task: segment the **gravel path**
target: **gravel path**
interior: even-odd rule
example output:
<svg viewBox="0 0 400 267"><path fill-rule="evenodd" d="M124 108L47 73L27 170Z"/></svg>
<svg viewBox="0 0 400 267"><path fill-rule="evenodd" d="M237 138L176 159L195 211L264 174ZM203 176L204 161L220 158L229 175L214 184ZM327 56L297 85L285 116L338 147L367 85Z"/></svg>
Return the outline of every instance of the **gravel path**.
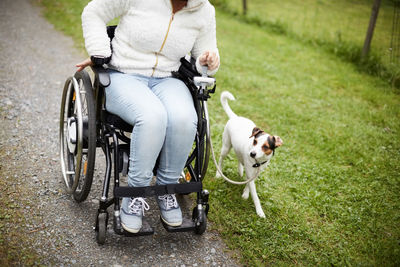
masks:
<svg viewBox="0 0 400 267"><path fill-rule="evenodd" d="M87 200L80 204L75 203L70 196L65 193L61 175L58 152L58 123L60 100L63 85L66 78L75 72L74 64L84 58L73 46L72 40L55 31L52 26L40 16L40 9L31 5L28 0L0 0L0 124L1 169L8 175L0 179L13 179L15 183L26 188L29 193L26 200L17 204L25 210L29 223L23 226L29 234L32 246L43 259L41 264L56 266L232 266L238 265L222 242L217 233L208 231L202 236L197 236L192 233L167 233L157 219L158 213L154 203L150 203L154 211L149 213L156 232L153 236L131 238L121 237L113 234L110 224L105 246L100 246L96 243L93 228L101 184L105 169L104 158L98 152L93 188Z"/></svg>

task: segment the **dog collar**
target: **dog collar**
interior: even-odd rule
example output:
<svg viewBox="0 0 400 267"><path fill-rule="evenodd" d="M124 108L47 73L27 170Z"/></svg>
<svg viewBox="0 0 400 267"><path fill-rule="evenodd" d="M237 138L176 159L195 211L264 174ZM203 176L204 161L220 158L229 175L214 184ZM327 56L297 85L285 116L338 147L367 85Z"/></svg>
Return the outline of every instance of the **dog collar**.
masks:
<svg viewBox="0 0 400 267"><path fill-rule="evenodd" d="M268 162L268 160L261 163L257 162L251 167L257 168L264 164Z"/></svg>

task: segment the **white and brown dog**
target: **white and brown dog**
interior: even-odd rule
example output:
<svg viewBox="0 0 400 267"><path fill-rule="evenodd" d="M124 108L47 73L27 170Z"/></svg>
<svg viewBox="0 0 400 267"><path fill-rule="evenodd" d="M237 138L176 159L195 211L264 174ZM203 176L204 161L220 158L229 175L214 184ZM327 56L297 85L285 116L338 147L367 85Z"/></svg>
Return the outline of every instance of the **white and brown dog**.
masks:
<svg viewBox="0 0 400 267"><path fill-rule="evenodd" d="M228 100L235 100L232 94L226 91L222 92L220 99L222 106L229 118L223 133L221 153L219 161L219 167L222 171L222 163L232 147L236 153L239 164L238 165L238 171L241 177L243 176L243 170L245 170L247 179L250 179L261 172L268 164L274 153L275 148L280 147L283 143L280 137L270 135L261 130L250 120L246 118L238 116L232 111L228 104ZM254 180L248 183L247 183L242 195L243 199L248 199L250 192L252 197L258 216L265 218L257 193ZM217 171L216 177L221 177L220 173Z"/></svg>

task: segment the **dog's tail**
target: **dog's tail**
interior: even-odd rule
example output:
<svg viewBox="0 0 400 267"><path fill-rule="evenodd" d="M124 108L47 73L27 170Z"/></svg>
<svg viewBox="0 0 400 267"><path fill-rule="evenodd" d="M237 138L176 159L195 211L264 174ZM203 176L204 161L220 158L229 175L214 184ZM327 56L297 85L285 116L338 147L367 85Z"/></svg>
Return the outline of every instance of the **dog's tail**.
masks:
<svg viewBox="0 0 400 267"><path fill-rule="evenodd" d="M229 92L227 91L223 91L221 94L220 99L222 106L224 110L227 114L229 118L230 119L237 116L231 109L228 104L228 99L231 100L235 100L234 96Z"/></svg>

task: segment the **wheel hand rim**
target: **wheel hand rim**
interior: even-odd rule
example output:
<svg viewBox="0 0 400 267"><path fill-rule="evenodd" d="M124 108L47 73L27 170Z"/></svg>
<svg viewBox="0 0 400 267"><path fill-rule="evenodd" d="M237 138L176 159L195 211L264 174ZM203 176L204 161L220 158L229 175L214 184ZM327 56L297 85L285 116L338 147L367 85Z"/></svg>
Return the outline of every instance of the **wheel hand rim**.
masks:
<svg viewBox="0 0 400 267"><path fill-rule="evenodd" d="M71 175L71 170L66 171L64 153L65 149L64 138L64 130L65 124L64 120L65 112L65 104L61 105L60 118L60 155L62 171L64 180L68 193L74 193L79 183L81 169L82 155L83 129L82 111L80 107L82 106L80 94L80 89L79 85L77 81L74 77L70 77L67 81L64 88L62 100L62 103L66 103L65 100L69 101L71 95L72 89L75 91L75 108L76 115L77 125L77 132L76 157L75 168L74 172L75 178L71 187L68 181L68 175Z"/></svg>

